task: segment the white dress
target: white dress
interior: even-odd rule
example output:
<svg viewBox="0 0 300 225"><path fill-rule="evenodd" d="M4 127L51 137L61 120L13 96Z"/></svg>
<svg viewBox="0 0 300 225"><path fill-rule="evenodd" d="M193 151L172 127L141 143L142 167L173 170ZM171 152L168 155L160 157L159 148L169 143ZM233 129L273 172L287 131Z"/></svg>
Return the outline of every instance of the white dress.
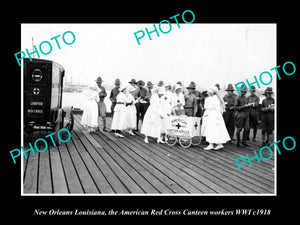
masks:
<svg viewBox="0 0 300 225"><path fill-rule="evenodd" d="M178 95L175 93L173 93L172 98L173 96L172 103L173 107L180 103L183 105L179 107L179 109L183 109L183 107L185 104L185 98L182 92L181 91Z"/></svg>
<svg viewBox="0 0 300 225"><path fill-rule="evenodd" d="M170 91L166 91L164 95L164 96L161 97L164 102L163 107L163 108L167 115L168 114L170 115L172 110L174 97L173 96L174 94Z"/></svg>
<svg viewBox="0 0 300 225"><path fill-rule="evenodd" d="M164 120L160 118L160 115L165 117L166 116L161 104L162 104L162 101L156 93L151 95L150 104L145 114L141 129L141 133L145 135L145 136L149 136L155 138L159 138L163 132L164 125L163 127Z"/></svg>
<svg viewBox="0 0 300 225"><path fill-rule="evenodd" d="M99 100L99 96L97 91L89 89L89 90L86 91L85 96L86 98L84 103L83 104L83 114L81 120L81 124L86 127L98 127L98 107L97 103Z"/></svg>
<svg viewBox="0 0 300 225"><path fill-rule="evenodd" d="M120 92L116 97L116 101L117 103L114 109L113 119L112 122L111 129L114 130L121 130L125 129L126 109L126 103L130 103L130 99L122 92Z"/></svg>
<svg viewBox="0 0 300 225"><path fill-rule="evenodd" d="M126 113L125 120L124 129L134 129L136 127L137 117L137 112L135 104L136 102L132 94L129 93L127 96L128 100L133 103L130 105L126 106Z"/></svg>
<svg viewBox="0 0 300 225"><path fill-rule="evenodd" d="M205 111L203 115L203 122L201 128L201 135L206 137L206 141L210 143L226 143L230 138L225 125L221 111L220 102L217 96L213 95L214 96L206 97L204 105Z"/></svg>

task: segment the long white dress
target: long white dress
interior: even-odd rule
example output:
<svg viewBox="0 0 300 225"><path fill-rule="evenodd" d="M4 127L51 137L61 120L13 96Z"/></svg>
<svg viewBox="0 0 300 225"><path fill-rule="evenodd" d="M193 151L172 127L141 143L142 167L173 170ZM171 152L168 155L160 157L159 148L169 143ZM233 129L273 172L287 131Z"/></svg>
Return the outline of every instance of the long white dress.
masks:
<svg viewBox="0 0 300 225"><path fill-rule="evenodd" d="M206 141L210 143L226 143L230 138L225 125L223 117L221 113L220 101L216 95L206 97L204 105L205 111L203 115L203 120L201 128L201 135L206 137Z"/></svg>
<svg viewBox="0 0 300 225"><path fill-rule="evenodd" d="M85 101L83 104L83 114L81 120L81 124L86 127L92 127L94 128L98 127L98 107L97 103L99 100L99 96L97 91L90 89L86 91L85 96Z"/></svg>
<svg viewBox="0 0 300 225"><path fill-rule="evenodd" d="M172 110L174 97L173 96L174 94L170 91L166 91L164 95L164 96L161 97L164 102L163 107L166 113L170 115Z"/></svg>
<svg viewBox="0 0 300 225"><path fill-rule="evenodd" d="M161 100L157 94L158 93L152 93L151 99L150 100L150 104L145 114L143 122L141 129L141 133L145 135L145 136L149 136L155 138L159 138L163 132L164 125L163 127L164 120L159 116L166 116L164 111L162 107L161 106Z"/></svg>
<svg viewBox="0 0 300 225"><path fill-rule="evenodd" d="M127 106L126 105L126 109L125 114L126 112L124 124L124 129L134 129L136 126L136 122L137 118L136 114L137 112L135 104L136 102L132 94L130 93L127 95L128 101L132 102L132 104Z"/></svg>
<svg viewBox="0 0 300 225"><path fill-rule="evenodd" d="M114 109L113 119L112 122L111 129L114 130L121 130L125 129L126 109L126 103L130 103L130 99L122 92L120 92L116 97L116 101L117 103ZM120 104L121 103L123 104Z"/></svg>

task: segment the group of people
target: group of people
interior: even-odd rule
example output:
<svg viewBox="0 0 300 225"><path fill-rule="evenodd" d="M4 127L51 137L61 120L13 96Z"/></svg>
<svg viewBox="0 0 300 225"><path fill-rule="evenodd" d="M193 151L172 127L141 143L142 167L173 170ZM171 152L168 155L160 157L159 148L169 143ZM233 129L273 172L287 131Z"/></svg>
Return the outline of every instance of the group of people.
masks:
<svg viewBox="0 0 300 225"><path fill-rule="evenodd" d="M255 86L251 86L252 91L250 95L246 98L247 88L243 89L240 96L235 96L232 84L229 84L226 90L227 94L222 98L219 91L220 89L218 84L209 88L202 92L196 90L196 84L192 81L188 87L183 87L182 83L179 81L174 85L160 81L155 85L149 80L146 85L142 80L137 81L133 79L128 82L121 84L120 79L115 79L115 87L111 90L109 98L112 102L111 106L112 118L111 131L117 137L124 138L124 132L128 132L129 135L134 135L139 131L145 136L144 142L149 143L148 137L156 138L157 143L165 143L165 119L169 116L181 116L202 117L201 135L209 145L204 150L209 150L213 149L217 150L223 148L223 144L227 142L231 143L234 138L234 132L236 128L236 142L238 146L247 146L246 140L249 140L250 126L253 128L253 142L256 138L258 121L258 110L262 111L262 137L263 141L262 145L268 144L270 134L272 134L274 127L274 100L272 97L273 92L270 86L265 91L266 99L263 100L261 108L259 110L259 98L255 93ZM86 104L84 108L81 123L92 133L99 129L98 117L102 117L103 131L107 133L106 120L106 106L103 99L107 96L105 88L102 85L103 80L99 76L95 82L91 83L86 94ZM241 140L241 133L243 130L243 135ZM140 122L141 120L141 128L139 129Z"/></svg>

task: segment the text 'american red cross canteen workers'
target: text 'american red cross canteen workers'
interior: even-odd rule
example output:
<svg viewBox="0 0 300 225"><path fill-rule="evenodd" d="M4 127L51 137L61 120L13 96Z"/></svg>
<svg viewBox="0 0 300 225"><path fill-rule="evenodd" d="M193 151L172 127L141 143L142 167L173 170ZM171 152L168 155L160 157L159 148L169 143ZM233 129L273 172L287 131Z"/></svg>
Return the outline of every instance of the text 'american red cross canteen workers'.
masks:
<svg viewBox="0 0 300 225"><path fill-rule="evenodd" d="M207 150L216 149L214 150L222 149L223 147L222 143L225 143L230 140L230 138L225 125L222 114L225 110L225 105L222 98L219 95L218 89L214 86L208 89L208 96L205 100L204 106L205 110L203 117L203 121L201 129L202 136L206 136L206 140L210 144L203 150ZM216 145L214 148L214 143Z"/></svg>

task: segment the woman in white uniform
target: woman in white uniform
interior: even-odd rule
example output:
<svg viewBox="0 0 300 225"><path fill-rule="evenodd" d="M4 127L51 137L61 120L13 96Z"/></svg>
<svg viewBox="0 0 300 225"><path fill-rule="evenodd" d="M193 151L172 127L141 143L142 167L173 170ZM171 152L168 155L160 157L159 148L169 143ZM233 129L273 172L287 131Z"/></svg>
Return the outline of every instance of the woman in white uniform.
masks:
<svg viewBox="0 0 300 225"><path fill-rule="evenodd" d="M99 124L98 123L98 106L97 102L99 102L99 93L98 95L99 89L96 83L94 82L88 86L88 90L85 92L85 96L86 100L84 103L83 108L83 114L81 120L81 124L88 129L89 132L91 133L95 132L95 129L98 128Z"/></svg>
<svg viewBox="0 0 300 225"><path fill-rule="evenodd" d="M126 110L126 103L130 103L132 101L125 95L126 87L124 85L119 88L120 92L116 97L116 105L114 109L114 111L111 128L113 130L115 130L115 136L118 137L124 137L122 134L122 130L126 129L125 128Z"/></svg>
<svg viewBox="0 0 300 225"><path fill-rule="evenodd" d="M185 115L183 106L185 105L185 100L184 96L182 92L182 86L180 84L176 84L174 88L175 91L173 95L172 106L172 114L174 114L178 116L181 115Z"/></svg>
<svg viewBox="0 0 300 225"><path fill-rule="evenodd" d="M136 90L134 87L130 86L131 87L127 87L126 90L125 94L128 99L129 103L126 104L126 114L124 123L124 128L129 134L130 135L134 136L133 130L136 128L137 116L136 117L137 112L135 104L141 99L139 98L135 99L134 96L135 94L136 96Z"/></svg>
<svg viewBox="0 0 300 225"><path fill-rule="evenodd" d="M230 138L226 128L222 114L224 110L224 103L219 95L218 91L216 87L212 87L208 89L208 93L209 97L206 98L204 105L205 111L203 115L203 122L201 128L201 134L206 137L206 141L210 144L204 149L207 150L215 149L216 150L223 148L222 143L226 143ZM216 145L214 148L214 143Z"/></svg>
<svg viewBox="0 0 300 225"><path fill-rule="evenodd" d="M144 141L148 144L148 136L155 138L157 138L157 143L165 143L162 139L161 134L162 136L164 126L163 125L166 114L161 104L162 102L160 98L163 96L164 88L159 89L157 86L152 89L152 93L149 106L144 117L144 119L141 130L141 133L145 135L145 137Z"/></svg>

